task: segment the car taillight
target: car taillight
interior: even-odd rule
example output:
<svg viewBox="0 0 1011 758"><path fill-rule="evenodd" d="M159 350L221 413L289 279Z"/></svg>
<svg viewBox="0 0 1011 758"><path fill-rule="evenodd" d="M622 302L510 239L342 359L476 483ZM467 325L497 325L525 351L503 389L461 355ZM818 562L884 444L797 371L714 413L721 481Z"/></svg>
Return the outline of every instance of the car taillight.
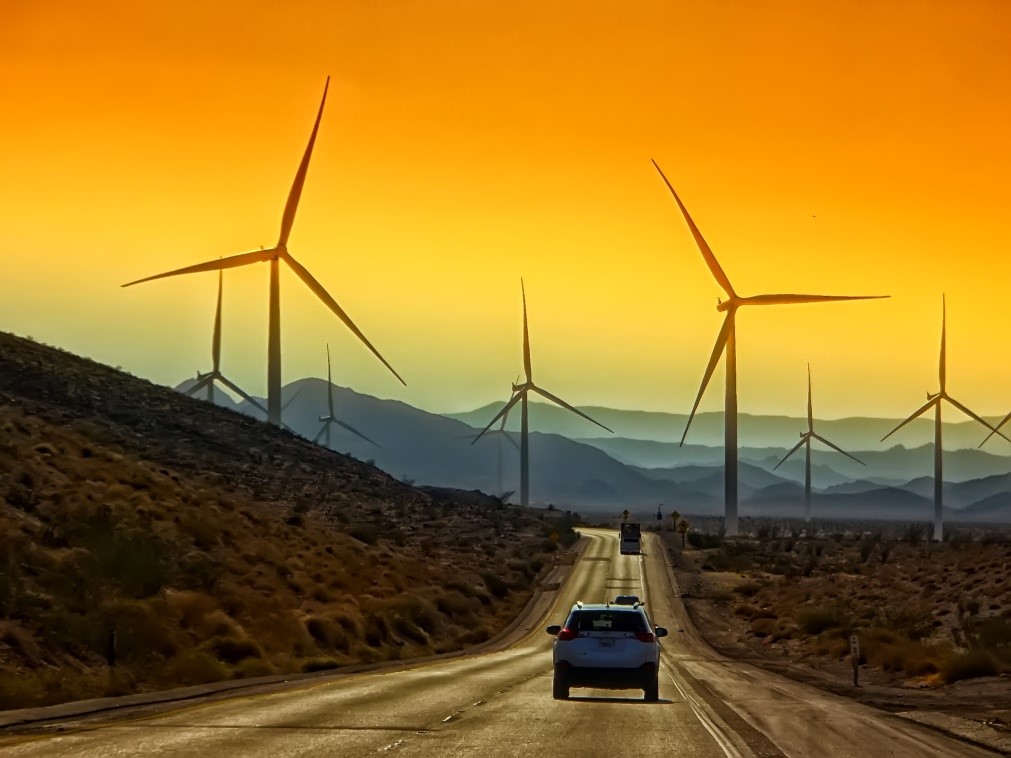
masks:
<svg viewBox="0 0 1011 758"><path fill-rule="evenodd" d="M567 628L563 628L558 632L556 639L559 641L569 641L574 639L578 636L576 632Z"/></svg>
<svg viewBox="0 0 1011 758"><path fill-rule="evenodd" d="M635 633L636 639L642 642L646 643L650 643L655 641L653 632L650 632L639 631Z"/></svg>

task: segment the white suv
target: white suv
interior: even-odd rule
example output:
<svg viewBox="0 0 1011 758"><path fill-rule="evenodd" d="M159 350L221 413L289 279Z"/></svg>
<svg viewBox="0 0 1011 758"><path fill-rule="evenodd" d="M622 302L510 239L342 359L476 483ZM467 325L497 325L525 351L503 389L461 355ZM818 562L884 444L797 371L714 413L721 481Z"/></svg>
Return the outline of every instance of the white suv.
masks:
<svg viewBox="0 0 1011 758"><path fill-rule="evenodd" d="M585 604L578 602L571 608L564 626L552 625L545 630L556 637L553 647L553 698L568 699L570 687L589 687L609 689L642 688L645 701L658 701L658 677L660 653L659 638L667 636L667 629L659 627L652 628L642 605Z"/></svg>

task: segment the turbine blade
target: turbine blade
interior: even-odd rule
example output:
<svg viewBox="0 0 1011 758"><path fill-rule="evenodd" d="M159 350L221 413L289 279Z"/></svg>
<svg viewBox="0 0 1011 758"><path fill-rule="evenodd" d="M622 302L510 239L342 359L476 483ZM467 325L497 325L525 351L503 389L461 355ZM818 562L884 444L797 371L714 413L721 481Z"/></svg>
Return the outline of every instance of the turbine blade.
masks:
<svg viewBox="0 0 1011 758"><path fill-rule="evenodd" d="M328 408L330 417L334 417L333 386L332 379L329 347L327 343L327 354L328 374L328 378L327 382L328 386Z"/></svg>
<svg viewBox="0 0 1011 758"><path fill-rule="evenodd" d="M526 388L513 395L503 408L498 412L484 429L478 434L474 438L470 444L476 443L501 417L508 413L511 408L518 402L521 397L525 396Z"/></svg>
<svg viewBox="0 0 1011 758"><path fill-rule="evenodd" d="M304 385L300 385L295 392L282 406L282 411L286 410L296 398L300 395L304 388Z"/></svg>
<svg viewBox="0 0 1011 758"><path fill-rule="evenodd" d="M323 425L320 430L317 434L312 441L314 444L318 444L318 442L323 435L327 427L330 422L329 418Z"/></svg>
<svg viewBox="0 0 1011 758"><path fill-rule="evenodd" d="M810 436L806 434L801 437L799 442L781 459L773 469L773 471L777 470L789 457L803 446L807 441Z"/></svg>
<svg viewBox="0 0 1011 758"><path fill-rule="evenodd" d="M318 130L326 98L330 77L328 76L326 82L323 95L307 146L300 163L284 209L278 247L284 249L288 240L296 212Z"/></svg>
<svg viewBox="0 0 1011 758"><path fill-rule="evenodd" d="M333 419L333 423L356 435L362 439L382 449L384 447L368 437L348 424L338 419Z"/></svg>
<svg viewBox="0 0 1011 758"><path fill-rule="evenodd" d="M825 438L815 433L812 436L834 450L863 465L867 465L865 463L854 456L848 453Z"/></svg>
<svg viewBox="0 0 1011 758"><path fill-rule="evenodd" d="M201 379L183 393L188 396L192 396L201 389L205 388L208 382L212 381L214 374L208 374Z"/></svg>
<svg viewBox="0 0 1011 758"><path fill-rule="evenodd" d="M523 357L527 383L532 382L532 368L530 352L528 326L527 312L525 294L525 286L521 277L521 288L523 304Z"/></svg>
<svg viewBox="0 0 1011 758"><path fill-rule="evenodd" d="M769 294L740 298L740 305L763 305L796 304L873 299L882 299L889 298L889 295L879 296L848 296L793 294Z"/></svg>
<svg viewBox="0 0 1011 758"><path fill-rule="evenodd" d="M510 433L503 433L508 442L519 452L520 450L520 445L513 437Z"/></svg>
<svg viewBox="0 0 1011 758"><path fill-rule="evenodd" d="M297 275L317 296L388 369L406 387L406 383L370 342L329 294L309 272L288 253L283 253L282 257Z"/></svg>
<svg viewBox="0 0 1011 758"><path fill-rule="evenodd" d="M1011 440L1005 435L958 401L945 394L941 396L965 414L984 426L992 432L997 434L1011 443Z"/></svg>
<svg viewBox="0 0 1011 758"><path fill-rule="evenodd" d="M883 441L922 414L938 402L938 398L936 397L933 399L929 400L910 416L882 438Z"/></svg>
<svg viewBox="0 0 1011 758"><path fill-rule="evenodd" d="M733 309L726 312L723 324L719 333L701 383L697 396L681 439L680 445L683 446L689 429L708 384L723 352L727 343L730 331L733 326L735 316Z"/></svg>
<svg viewBox="0 0 1011 758"><path fill-rule="evenodd" d="M227 269L269 260L277 254L275 249L269 249L234 255L152 276L137 280L121 285L123 288L150 281L179 275Z"/></svg>
<svg viewBox="0 0 1011 758"><path fill-rule="evenodd" d="M261 404L224 376L219 376L219 379L230 389L259 410L266 415L268 415L267 411Z"/></svg>
<svg viewBox="0 0 1011 758"><path fill-rule="evenodd" d="M813 432L813 413L812 394L811 379L810 364L807 365L808 371L808 401L807 405L808 417L809 432Z"/></svg>
<svg viewBox="0 0 1011 758"><path fill-rule="evenodd" d="M945 297L942 293L942 328L941 343L939 359L939 374L940 392L944 395L946 388L946 312Z"/></svg>
<svg viewBox="0 0 1011 758"><path fill-rule="evenodd" d="M709 246L703 237L671 184L656 162L652 160L653 165L659 173L674 198L682 213L710 271L729 297L733 299L737 297L729 280Z"/></svg>
<svg viewBox="0 0 1011 758"><path fill-rule="evenodd" d="M989 435L983 440L978 447L982 447L995 434L999 433L1001 428L1011 419L1011 412L1009 412L993 429Z"/></svg>
<svg viewBox="0 0 1011 758"><path fill-rule="evenodd" d="M212 349L213 369L215 372L219 371L220 363L221 341L222 296L223 282L223 272L219 270L219 280L217 304L212 341Z"/></svg>
<svg viewBox="0 0 1011 758"><path fill-rule="evenodd" d="M580 416L598 426L613 434L613 430L588 416L588 415L569 404L558 397L535 385L531 385L531 389L545 398L570 411Z"/></svg>

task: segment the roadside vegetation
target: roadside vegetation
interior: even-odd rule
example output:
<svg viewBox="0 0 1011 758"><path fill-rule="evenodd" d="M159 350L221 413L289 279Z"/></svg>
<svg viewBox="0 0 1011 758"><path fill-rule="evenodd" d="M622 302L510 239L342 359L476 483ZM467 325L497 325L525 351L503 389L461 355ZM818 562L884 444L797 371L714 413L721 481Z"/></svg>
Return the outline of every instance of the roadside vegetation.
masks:
<svg viewBox="0 0 1011 758"><path fill-rule="evenodd" d="M369 465L310 444L283 431L43 346L0 334L0 640L0 710L237 678L331 669L354 664L398 660L454 650L490 639L519 613L559 549L576 540L571 513L524 510L473 493L426 492L409 487Z"/></svg>
<svg viewBox="0 0 1011 758"><path fill-rule="evenodd" d="M694 616L710 612L734 631L738 642L752 654L842 671L849 663L850 635L860 638L860 665L876 675L875 681L939 686L966 679L1011 673L1011 540L1000 534L959 532L942 544L927 542L923 525L907 525L887 538L881 531L829 534L811 538L768 524L751 536L728 540L712 535L689 540L693 547L681 552L680 541L668 534L668 544L678 565L678 576ZM700 617L699 626L705 629L708 620Z"/></svg>

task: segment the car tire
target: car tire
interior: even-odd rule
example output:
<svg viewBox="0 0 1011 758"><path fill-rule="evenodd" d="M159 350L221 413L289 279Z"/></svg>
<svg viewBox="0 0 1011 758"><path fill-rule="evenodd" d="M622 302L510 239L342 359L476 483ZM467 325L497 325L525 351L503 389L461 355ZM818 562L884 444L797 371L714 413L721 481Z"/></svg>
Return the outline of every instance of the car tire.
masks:
<svg viewBox="0 0 1011 758"><path fill-rule="evenodd" d="M553 698L557 700L565 700L569 698L569 694L570 688L568 683L562 675L556 673L553 677L553 685L552 690Z"/></svg>
<svg viewBox="0 0 1011 758"><path fill-rule="evenodd" d="M644 701L649 702L657 702L659 699L659 688L658 679L654 678L645 685L644 689Z"/></svg>

